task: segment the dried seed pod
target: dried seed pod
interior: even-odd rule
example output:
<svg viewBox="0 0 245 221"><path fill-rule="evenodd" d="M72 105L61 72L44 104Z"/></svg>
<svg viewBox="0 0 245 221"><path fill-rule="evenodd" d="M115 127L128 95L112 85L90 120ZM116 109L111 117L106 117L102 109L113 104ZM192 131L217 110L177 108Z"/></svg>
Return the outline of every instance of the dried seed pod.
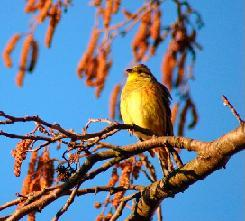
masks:
<svg viewBox="0 0 245 221"><path fill-rule="evenodd" d="M3 55L2 53L4 63L7 68L11 68L12 66L12 60L10 56L15 47L17 42L18 42L20 38L20 34L16 33L16 35L15 33L7 43L3 51Z"/></svg>
<svg viewBox="0 0 245 221"><path fill-rule="evenodd" d="M113 10L113 0L106 0L106 2L103 15L104 23L105 28L108 28L110 23Z"/></svg>
<svg viewBox="0 0 245 221"><path fill-rule="evenodd" d="M15 149L12 150L12 155L14 158L15 159L14 164L14 173L16 177L19 177L21 172L21 167L22 163L26 158L26 150L28 150L31 145L33 141L29 139L23 139L25 140L22 140L16 145Z"/></svg>
<svg viewBox="0 0 245 221"><path fill-rule="evenodd" d="M121 90L121 86L122 85L118 84L116 85L115 85L111 93L109 105L109 114L110 118L115 119L115 115L118 101L118 98Z"/></svg>
<svg viewBox="0 0 245 221"><path fill-rule="evenodd" d="M48 14L48 12L52 4L52 1L50 0L46 0L45 3L41 9L39 14L37 18L37 20L40 24L41 23L44 21Z"/></svg>

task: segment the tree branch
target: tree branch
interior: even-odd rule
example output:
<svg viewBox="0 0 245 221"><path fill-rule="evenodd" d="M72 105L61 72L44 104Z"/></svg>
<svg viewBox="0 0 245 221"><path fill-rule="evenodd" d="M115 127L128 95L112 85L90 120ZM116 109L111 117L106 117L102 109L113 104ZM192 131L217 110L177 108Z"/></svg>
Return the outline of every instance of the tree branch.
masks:
<svg viewBox="0 0 245 221"><path fill-rule="evenodd" d="M179 161L179 168L175 170L166 178L155 182L145 189L135 210L136 212L127 220L149 220L153 213L163 199L170 197L179 192L183 191L196 181L203 178L222 166L224 166L229 156L243 149L245 145L244 124L243 122L239 128L212 142L205 142L183 137L153 137L149 140L130 145L122 146L113 146L113 148L98 152L88 154L80 167L69 177L67 181L56 188L49 189L43 193L37 195L34 199L27 203L28 199L24 201L23 206L17 209L7 220L17 220L33 211L39 211L54 201L66 194L77 185L95 177L112 167L116 164L135 155L145 152L157 147L170 147L169 152L173 151L173 148L185 149L188 151L194 151L198 154L197 158L181 167L181 161ZM75 138L87 142L97 137L99 141L123 129L131 129L145 133L149 135L150 131L133 125L113 123L96 133L86 134L80 134L72 133L71 139ZM58 128L60 135L65 137L70 136L69 133L62 133L63 129ZM97 163L102 161L106 161L100 167L94 168Z"/></svg>
<svg viewBox="0 0 245 221"><path fill-rule="evenodd" d="M196 182L196 181L201 180L215 171L220 169L224 167L232 155L240 151L245 149L245 125L243 122L241 126L212 142L206 143L199 143L199 147L195 146L198 151L198 155L195 159L191 161L181 168L170 173L168 177L162 179L155 182L149 186L143 191L135 213L130 215L127 219L127 221L149 221L151 218L155 210L161 202L163 200L167 198L175 196L178 193L185 191L188 187Z"/></svg>

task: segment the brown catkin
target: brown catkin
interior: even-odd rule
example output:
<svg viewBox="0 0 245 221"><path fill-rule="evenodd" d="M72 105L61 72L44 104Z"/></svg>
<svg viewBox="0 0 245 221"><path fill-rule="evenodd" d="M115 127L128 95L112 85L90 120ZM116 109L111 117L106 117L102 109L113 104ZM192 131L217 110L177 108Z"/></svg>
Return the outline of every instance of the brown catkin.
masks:
<svg viewBox="0 0 245 221"><path fill-rule="evenodd" d="M52 4L52 1L50 0L46 0L45 3L41 9L39 14L37 18L37 20L40 24L41 23L44 21L48 14L48 12Z"/></svg>
<svg viewBox="0 0 245 221"><path fill-rule="evenodd" d="M173 72L177 62L175 56L172 52L169 51L168 50L164 56L162 64L162 75L163 83L167 86L170 91L172 87L172 82Z"/></svg>
<svg viewBox="0 0 245 221"><path fill-rule="evenodd" d="M22 186L22 194L24 195L28 195L26 194L30 193L30 185L32 181L33 176L35 171L35 167L37 162L38 153L35 151L36 152L32 152L31 158L30 161L27 175L24 180Z"/></svg>
<svg viewBox="0 0 245 221"><path fill-rule="evenodd" d="M191 100L189 99L187 99L185 105L182 110L180 114L180 118L178 126L178 131L177 135L180 136L184 136L184 129L186 121L187 112L188 110L191 106Z"/></svg>
<svg viewBox="0 0 245 221"><path fill-rule="evenodd" d="M20 38L20 34L16 33L16 35L15 33L7 43L3 51L2 55L4 63L7 68L11 68L12 66L12 60L10 56L15 47L17 42L18 42Z"/></svg>
<svg viewBox="0 0 245 221"><path fill-rule="evenodd" d="M127 9L122 9L122 12L124 16L125 16L127 20L135 19L137 16L137 14L134 14L126 10Z"/></svg>
<svg viewBox="0 0 245 221"><path fill-rule="evenodd" d="M97 73L98 61L97 57L93 57L87 62L86 71L86 85L92 87L96 86L96 75Z"/></svg>
<svg viewBox="0 0 245 221"><path fill-rule="evenodd" d="M48 28L45 35L45 44L47 48L50 48L54 33L56 29L56 27L60 20L61 15L61 11L59 7L56 5L52 5L50 9L50 19Z"/></svg>
<svg viewBox="0 0 245 221"><path fill-rule="evenodd" d="M153 180L151 181L156 181L157 179L157 178L154 166L153 165L145 154L141 153L143 154L139 154L140 159L142 162L142 163L149 172L150 174L150 178Z"/></svg>
<svg viewBox="0 0 245 221"><path fill-rule="evenodd" d="M99 214L96 218L96 220L94 221L104 221L105 220L105 216L103 214Z"/></svg>
<svg viewBox="0 0 245 221"><path fill-rule="evenodd" d="M18 73L17 71L16 79L15 80L18 87L22 87L23 86L23 82L25 75L25 70L21 69L19 69Z"/></svg>
<svg viewBox="0 0 245 221"><path fill-rule="evenodd" d="M27 1L26 2L25 9L24 10L26 13L30 13L36 11L38 9L38 5L34 3L36 3L36 0L29 0Z"/></svg>
<svg viewBox="0 0 245 221"><path fill-rule="evenodd" d="M179 107L179 103L175 103L172 108L171 111L171 119L172 125L174 125L176 121L178 114Z"/></svg>
<svg viewBox="0 0 245 221"><path fill-rule="evenodd" d="M16 147L12 151L12 156L13 156L15 160L14 161L14 173L16 177L19 177L21 172L21 167L22 163L26 158L26 152L29 148L33 141L29 139L24 139L17 143Z"/></svg>
<svg viewBox="0 0 245 221"><path fill-rule="evenodd" d="M116 85L115 85L111 93L109 105L109 114L110 118L115 119L115 115L118 101L118 98L121 90L121 86L122 85L118 84Z"/></svg>
<svg viewBox="0 0 245 221"><path fill-rule="evenodd" d="M103 15L104 23L105 28L108 28L110 23L113 10L113 0L106 0L106 2Z"/></svg>
<svg viewBox="0 0 245 221"><path fill-rule="evenodd" d="M99 97L104 87L105 80L108 74L109 70L110 69L112 65L112 61L111 60L107 62L105 67L105 71L103 77L103 79L100 79L100 77L98 82L100 82L100 84L96 87L95 94L97 98Z"/></svg>
<svg viewBox="0 0 245 221"><path fill-rule="evenodd" d="M185 69L186 57L186 51L184 51L181 55L179 60L178 61L178 68L176 86L178 86L182 83L184 76Z"/></svg>
<svg viewBox="0 0 245 221"><path fill-rule="evenodd" d="M161 11L160 11L158 6L154 6L156 7L154 11L153 9L152 16L152 22L150 30L150 34L152 39L156 41L157 40L160 38L160 34L161 22Z"/></svg>
<svg viewBox="0 0 245 221"><path fill-rule="evenodd" d="M101 1L103 0L92 0L91 5L94 6L100 6L101 5Z"/></svg>
<svg viewBox="0 0 245 221"><path fill-rule="evenodd" d="M31 43L31 58L30 63L28 69L29 72L32 72L35 67L36 63L37 63L38 55L39 50L37 41L33 40Z"/></svg>
<svg viewBox="0 0 245 221"><path fill-rule="evenodd" d="M134 179L138 179L140 171L141 171L142 163L141 161L136 161L134 165L133 164L132 175Z"/></svg>
<svg viewBox="0 0 245 221"><path fill-rule="evenodd" d="M106 216L105 215L104 221L110 221L113 215L110 211Z"/></svg>
<svg viewBox="0 0 245 221"><path fill-rule="evenodd" d="M191 110L191 113L192 119L190 123L188 124L188 128L194 128L196 125L198 121L198 114L197 113L195 104L191 101L191 108L190 106Z"/></svg>
<svg viewBox="0 0 245 221"><path fill-rule="evenodd" d="M113 4L112 13L115 14L118 12L121 2L121 0L113 0Z"/></svg>
<svg viewBox="0 0 245 221"><path fill-rule="evenodd" d="M41 189L40 180L42 175L42 171L43 165L42 155L38 157L37 166L37 167L34 174L33 175L32 180L30 186L30 192L35 191L40 191Z"/></svg>
<svg viewBox="0 0 245 221"><path fill-rule="evenodd" d="M19 66L19 72L17 74L16 78L16 82L17 86L22 87L23 84L23 80L25 75L25 71L27 70L27 64L28 56L31 50L33 38L33 35L31 34L29 34L25 39L23 43L20 59Z"/></svg>
<svg viewBox="0 0 245 221"><path fill-rule="evenodd" d="M116 186L114 185L118 182L119 178L117 171L117 168L113 168L111 177L107 185L109 187L111 187Z"/></svg>
<svg viewBox="0 0 245 221"><path fill-rule="evenodd" d="M95 49L97 46L98 41L100 36L100 33L98 29L94 28L91 34L89 43L88 44L86 52L83 55L80 61L79 62L77 69L77 73L79 77L82 77L82 73L85 71L88 64L88 62L92 57L94 53Z"/></svg>
<svg viewBox="0 0 245 221"><path fill-rule="evenodd" d="M40 159L41 162L42 160L42 165L40 169L41 170L40 173L41 173L40 182L41 189L48 187L50 187L52 185L54 174L54 169L53 162L50 158L49 153L49 151L45 150L42 155Z"/></svg>
<svg viewBox="0 0 245 221"><path fill-rule="evenodd" d="M121 162L122 173L119 180L119 186L128 187L130 184L130 178L132 171L132 162L133 161L129 160L122 163ZM113 199L112 204L115 208L117 208L125 192L126 191L120 191L115 194Z"/></svg>
<svg viewBox="0 0 245 221"><path fill-rule="evenodd" d="M39 10L43 10L42 9L44 6L46 2L46 0L37 0L37 6Z"/></svg>
<svg viewBox="0 0 245 221"><path fill-rule="evenodd" d="M101 208L102 204L99 202L95 202L94 204L94 208L98 209Z"/></svg>
<svg viewBox="0 0 245 221"><path fill-rule="evenodd" d="M104 46L104 48L99 50L97 60L98 58L98 65L96 77L96 89L95 93L96 97L99 97L104 87L105 80L108 74L110 67L111 69L112 61L107 61L107 58L110 52L110 45L108 44Z"/></svg>
<svg viewBox="0 0 245 221"><path fill-rule="evenodd" d="M87 51L86 51L89 57L93 55L94 52L98 42L100 35L100 31L96 28L95 27L92 31L91 35L90 40L87 47Z"/></svg>
<svg viewBox="0 0 245 221"><path fill-rule="evenodd" d="M36 212L32 212L28 214L27 217L27 221L35 221L36 220L35 213Z"/></svg>
<svg viewBox="0 0 245 221"><path fill-rule="evenodd" d="M141 22L139 26L138 30L132 42L132 48L135 60L138 61L142 60L142 59L146 52L149 46L148 39L150 35L150 31L151 17L151 13L149 12L145 12L145 13L142 17Z"/></svg>

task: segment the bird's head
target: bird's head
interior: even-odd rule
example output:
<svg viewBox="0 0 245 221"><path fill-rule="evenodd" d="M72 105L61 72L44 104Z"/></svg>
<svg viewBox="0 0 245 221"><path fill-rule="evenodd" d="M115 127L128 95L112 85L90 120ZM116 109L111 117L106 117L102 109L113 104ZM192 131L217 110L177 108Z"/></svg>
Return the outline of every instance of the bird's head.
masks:
<svg viewBox="0 0 245 221"><path fill-rule="evenodd" d="M128 80L136 80L140 78L154 78L150 70L146 65L142 64L139 64L129 69L126 69L126 72L128 76Z"/></svg>

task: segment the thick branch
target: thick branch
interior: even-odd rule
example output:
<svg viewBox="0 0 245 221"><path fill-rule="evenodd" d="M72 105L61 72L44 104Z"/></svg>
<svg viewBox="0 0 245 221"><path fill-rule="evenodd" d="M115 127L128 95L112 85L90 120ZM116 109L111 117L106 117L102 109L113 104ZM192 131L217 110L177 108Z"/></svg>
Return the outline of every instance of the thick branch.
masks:
<svg viewBox="0 0 245 221"><path fill-rule="evenodd" d="M161 202L163 200L169 197L172 197L176 194L182 192L197 181L202 180L216 170L220 169L225 166L228 161L232 155L240 151L245 149L245 126L244 122L241 126L216 140L212 142L206 143L200 143L198 148L198 155L195 159L191 161L181 168L172 172L169 176L163 179L157 181L152 184L143 191L142 196L139 202L135 213L128 217L127 221L136 221L140 220L142 221L146 221L150 220L155 210Z"/></svg>

